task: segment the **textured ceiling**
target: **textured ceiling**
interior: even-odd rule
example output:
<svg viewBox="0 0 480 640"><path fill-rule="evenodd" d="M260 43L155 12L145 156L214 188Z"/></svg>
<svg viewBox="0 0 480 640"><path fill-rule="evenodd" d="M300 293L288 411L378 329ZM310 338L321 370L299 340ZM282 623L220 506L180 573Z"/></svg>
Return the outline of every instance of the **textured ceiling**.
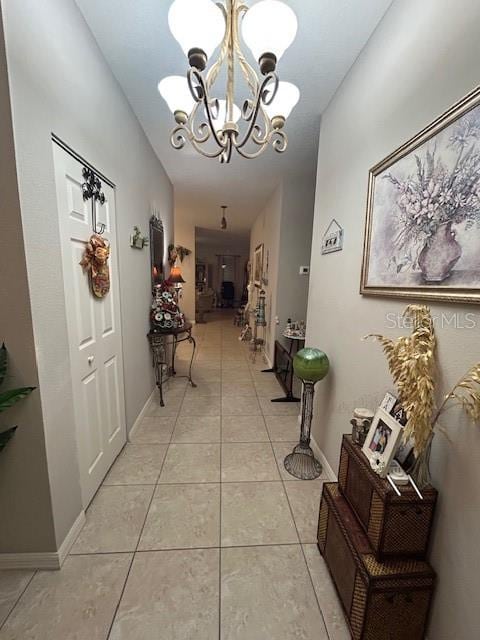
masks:
<svg viewBox="0 0 480 640"><path fill-rule="evenodd" d="M236 156L229 165L220 165L218 161L203 158L189 148L177 152L170 147L169 139L174 123L172 115L157 91L157 84L165 75L185 74L187 63L182 51L169 32L167 16L171 0L76 0L106 59L124 91L150 141L174 185L177 200L194 212L197 225L209 228L218 228L219 204L229 205L229 229L238 231L247 230L269 196L285 175L315 174L320 116L351 66L390 4L392 0L286 0L297 14L299 25L296 41L280 61L278 71L281 79L292 81L300 87L301 99L288 121L286 129L289 139L289 146L285 154L279 155L270 149L259 159L248 161ZM237 103L241 107L243 93L238 92ZM222 98L224 91L223 85L216 95Z"/></svg>

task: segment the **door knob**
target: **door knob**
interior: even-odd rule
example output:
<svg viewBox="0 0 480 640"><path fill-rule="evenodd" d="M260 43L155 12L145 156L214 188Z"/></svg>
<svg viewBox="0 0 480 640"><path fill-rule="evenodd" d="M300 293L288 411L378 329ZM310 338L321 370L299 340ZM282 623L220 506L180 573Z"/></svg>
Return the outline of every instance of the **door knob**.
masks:
<svg viewBox="0 0 480 640"><path fill-rule="evenodd" d="M92 364L94 360L94 356L89 356L87 359L89 365L93 365Z"/></svg>

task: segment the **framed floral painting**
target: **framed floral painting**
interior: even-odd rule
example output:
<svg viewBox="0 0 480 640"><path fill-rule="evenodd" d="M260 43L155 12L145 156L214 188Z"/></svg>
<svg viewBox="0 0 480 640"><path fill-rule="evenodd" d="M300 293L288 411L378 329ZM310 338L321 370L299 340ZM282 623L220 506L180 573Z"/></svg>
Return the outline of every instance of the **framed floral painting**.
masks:
<svg viewBox="0 0 480 640"><path fill-rule="evenodd" d="M471 302L480 303L480 86L404 145L370 170L369 178L366 225L361 285L361 294Z"/></svg>

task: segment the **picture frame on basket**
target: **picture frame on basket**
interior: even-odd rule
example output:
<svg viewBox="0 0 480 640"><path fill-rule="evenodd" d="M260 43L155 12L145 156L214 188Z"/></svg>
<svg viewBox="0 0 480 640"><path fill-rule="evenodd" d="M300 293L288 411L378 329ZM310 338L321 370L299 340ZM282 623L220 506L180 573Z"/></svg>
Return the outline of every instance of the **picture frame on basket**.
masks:
<svg viewBox="0 0 480 640"><path fill-rule="evenodd" d="M398 422L385 410L379 407L377 411L363 446L362 451L368 459L373 469L383 478L387 476L390 465L396 453L401 441L403 430L402 425Z"/></svg>

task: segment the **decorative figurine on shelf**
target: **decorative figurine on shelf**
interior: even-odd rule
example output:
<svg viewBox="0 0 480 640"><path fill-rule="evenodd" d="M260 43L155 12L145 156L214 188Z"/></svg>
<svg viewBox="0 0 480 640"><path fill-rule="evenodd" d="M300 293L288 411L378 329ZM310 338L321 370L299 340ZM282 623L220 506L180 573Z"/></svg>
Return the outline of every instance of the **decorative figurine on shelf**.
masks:
<svg viewBox="0 0 480 640"><path fill-rule="evenodd" d="M102 298L106 296L110 289L110 279L108 261L110 254L110 246L108 240L97 234L93 234L87 242L83 257L80 263L84 271L88 271L92 292L98 298Z"/></svg>
<svg viewBox="0 0 480 640"><path fill-rule="evenodd" d="M299 444L294 449L284 460L284 466L291 475L302 480L311 480L320 476L322 472L322 466L315 458L310 445L311 424L313 415L313 408L314 388L315 384L326 376L329 370L329 361L327 355L319 349L309 348L304 348L295 355L293 362L294 374L303 382L302 401L301 432Z"/></svg>
<svg viewBox="0 0 480 640"><path fill-rule="evenodd" d="M282 335L287 338L305 339L305 321L299 321L301 322L296 321L292 322L293 321L289 318L285 329Z"/></svg>
<svg viewBox="0 0 480 640"><path fill-rule="evenodd" d="M154 291L154 297L150 313L151 329L154 332L160 332L175 329L181 329L185 324L185 316L180 310L176 301L175 296L171 291L168 282L164 282L155 286Z"/></svg>

